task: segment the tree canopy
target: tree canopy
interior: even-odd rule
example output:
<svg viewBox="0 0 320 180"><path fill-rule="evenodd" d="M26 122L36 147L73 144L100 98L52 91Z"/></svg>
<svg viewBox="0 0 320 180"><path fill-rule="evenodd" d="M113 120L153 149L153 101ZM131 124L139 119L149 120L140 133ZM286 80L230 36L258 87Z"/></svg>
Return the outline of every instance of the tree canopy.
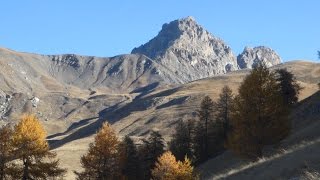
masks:
<svg viewBox="0 0 320 180"><path fill-rule="evenodd" d="M296 79L294 75L286 69L280 69L276 71L277 75L277 80L280 86L280 90L283 100L284 104L288 106L291 106L297 103L298 101L300 90L302 89L300 85L298 84Z"/></svg>
<svg viewBox="0 0 320 180"><path fill-rule="evenodd" d="M129 180L136 180L140 179L141 173L141 165L137 148L133 141L129 136L125 136L121 144L121 146L123 153L124 157L124 161L122 169L123 175Z"/></svg>
<svg viewBox="0 0 320 180"><path fill-rule="evenodd" d="M245 78L239 89L239 93L234 100L234 102L231 114L231 127L232 129L228 135L226 146L238 154L251 158L256 158L262 156L262 149L265 145L269 145L278 142L288 135L290 128L290 122L288 116L288 109L283 100L281 93L281 88L277 81L275 74L268 70L265 65L261 64L252 70L250 74Z"/></svg>
<svg viewBox="0 0 320 180"><path fill-rule="evenodd" d="M194 175L193 168L189 159L186 157L184 161L177 161L170 151L164 153L158 158L156 163L154 169L152 169L152 179L155 180L191 180L195 179Z"/></svg>
<svg viewBox="0 0 320 180"><path fill-rule="evenodd" d="M94 139L94 142L89 145L88 153L81 157L81 164L84 170L83 172L75 172L77 176L77 179L82 180L102 180L117 179L121 177L121 157L120 142L117 137L114 131L108 123L104 123L102 127L96 135Z"/></svg>
<svg viewBox="0 0 320 180"><path fill-rule="evenodd" d="M13 168L11 168L11 176L15 179L31 180L36 179L47 179L51 177L62 177L65 173L65 169L59 168L59 160L55 159L56 154L49 151L49 147L46 138L46 132L35 115L23 115L19 123L14 127L14 131L12 137L13 157L19 161L22 161L14 164Z"/></svg>
<svg viewBox="0 0 320 180"><path fill-rule="evenodd" d="M230 119L231 109L233 102L233 100L234 96L232 91L229 86L224 86L221 91L221 92L217 101L217 119L222 127L223 139L226 139L227 133L230 127Z"/></svg>
<svg viewBox="0 0 320 180"><path fill-rule="evenodd" d="M179 120L174 133L172 137L172 139L169 144L169 148L170 150L178 160L182 160L187 156L188 158L192 158L193 157L192 148L192 133L194 124L191 119L186 122L182 121L184 120Z"/></svg>

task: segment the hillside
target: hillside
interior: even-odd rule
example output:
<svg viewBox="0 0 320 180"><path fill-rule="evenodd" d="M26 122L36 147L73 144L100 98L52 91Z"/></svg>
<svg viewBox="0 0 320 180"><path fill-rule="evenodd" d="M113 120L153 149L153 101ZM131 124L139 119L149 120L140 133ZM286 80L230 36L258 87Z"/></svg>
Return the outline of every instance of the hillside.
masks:
<svg viewBox="0 0 320 180"><path fill-rule="evenodd" d="M49 134L49 141L61 160L62 166L68 168L68 179L74 177L72 171L80 168L79 160L81 155L85 152L94 135L104 121L110 121L120 137L128 134L137 140L143 138L152 130L159 130L166 140L169 140L175 124L179 119L195 118L195 112L204 95L208 95L215 99L224 85L229 85L236 92L238 87L249 70L241 70L230 72L226 74L202 79L183 84L164 65L143 55L136 54L132 55L125 55L109 58L104 58L74 55L65 55L49 56L16 52L6 49L0 49L0 80L3 85L1 86L0 101L2 105L0 109L1 123L14 123L20 112L34 112L41 120ZM317 85L320 75L320 64L303 61L292 61L287 63L274 66L273 69L280 68L286 68L297 76L298 80L304 88L300 96L300 101L317 92ZM157 69L167 73L167 75L154 73L153 69ZM298 122L301 116L294 114ZM136 68L134 72L131 67ZM310 132L306 130L306 135Z"/></svg>
<svg viewBox="0 0 320 180"><path fill-rule="evenodd" d="M16 119L15 116L25 112L32 112L37 114L40 118L44 120L49 134L56 133L62 131L74 123L83 119L97 117L98 112L106 108L120 102L130 101L135 95L128 95L129 91L154 83L158 84L154 88L158 86L166 87L171 84L179 84L179 80L172 76L166 68L143 55L125 55L109 58L104 58L74 55L65 55L49 56L16 52L6 49L0 49L0 82L2 85L0 89L2 95L0 98L4 105L0 109L0 117L5 123L7 119ZM161 70L162 74L156 73Z"/></svg>
<svg viewBox="0 0 320 180"><path fill-rule="evenodd" d="M224 85L229 85L235 92L249 70L241 70L224 75L200 80L166 90L156 90L144 96L139 96L130 103L116 106L112 109L108 109L99 114L101 121L88 122L88 124L71 129L62 134L58 134L51 138L57 141L53 144L64 165L69 168L77 169L80 166L75 166L74 161L78 158L85 152L88 143L92 140L92 136L103 121L106 120L113 122L113 126L121 136L128 134L134 138L139 139L143 137L152 129L158 130L168 141L175 124L180 119L194 118L195 114L194 112L198 109L200 102L204 95L208 95L215 99ZM281 68L286 68L296 74L298 80L304 88L300 96L301 102L308 101L306 98L317 92L317 87L316 83L320 77L319 71L320 65L315 63L300 61L293 61L276 66L272 69ZM233 163L237 158L228 156ZM297 114L291 115L299 121ZM206 170L216 172L214 169ZM225 158L222 160L228 162ZM307 130L306 134L310 133ZM314 117L312 114L310 117Z"/></svg>
<svg viewBox="0 0 320 180"><path fill-rule="evenodd" d="M320 124L320 92L318 91L309 97L301 101L293 110L291 116L293 120L293 125L291 135L284 140L279 144L275 146L277 150L270 147L265 149L265 156L257 162L253 163L241 159L234 156L229 151L217 157L206 162L200 167L200 171L203 172L203 179L253 179L251 178L260 179L283 179L298 178L306 171L320 171L320 161L318 153L320 149L320 134L319 130Z"/></svg>

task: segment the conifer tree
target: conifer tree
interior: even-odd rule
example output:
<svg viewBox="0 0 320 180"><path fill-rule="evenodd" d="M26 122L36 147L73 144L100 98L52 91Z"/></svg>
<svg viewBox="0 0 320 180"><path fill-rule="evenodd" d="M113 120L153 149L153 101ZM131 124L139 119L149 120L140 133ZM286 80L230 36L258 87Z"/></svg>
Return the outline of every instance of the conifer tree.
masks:
<svg viewBox="0 0 320 180"><path fill-rule="evenodd" d="M89 145L88 153L81 157L81 164L84 170L83 172L75 172L78 180L109 180L118 179L123 176L121 176L121 156L120 143L114 131L108 123L104 123L102 127L95 137L94 142Z"/></svg>
<svg viewBox="0 0 320 180"><path fill-rule="evenodd" d="M227 133L230 127L229 120L230 122L230 117L231 109L233 101L233 95L232 90L228 87L230 86L224 86L219 96L219 98L217 101L217 114L218 124L221 126L218 128L222 129L223 136L222 139L226 139Z"/></svg>
<svg viewBox="0 0 320 180"><path fill-rule="evenodd" d="M294 75L286 69L280 69L276 71L278 76L277 75L277 80L280 86L280 90L283 100L284 104L288 106L291 106L297 103L298 101L298 96L302 88L301 87L297 82L297 81Z"/></svg>
<svg viewBox="0 0 320 180"><path fill-rule="evenodd" d="M154 166L155 163L157 159L164 151L164 140L160 133L156 131L152 131L148 139L147 140L143 140L143 144L140 151L140 156L143 162L143 168L142 166L144 176L143 179L149 180L151 177L151 170Z"/></svg>
<svg viewBox="0 0 320 180"><path fill-rule="evenodd" d="M182 161L187 156L188 158L192 158L192 136L193 126L193 121L190 120L186 122L183 122L183 120L179 120L179 121L176 127L175 132L172 137L173 137L169 144L169 148L170 150L178 160Z"/></svg>
<svg viewBox="0 0 320 180"><path fill-rule="evenodd" d="M152 171L152 179L155 180L191 180L195 179L193 171L193 168L189 159L187 157L183 162L181 161L177 161L170 151L163 153L158 159L153 170Z"/></svg>
<svg viewBox="0 0 320 180"><path fill-rule="evenodd" d="M129 136L125 136L125 137L122 143L122 147L124 155L123 171L122 169L122 171L124 176L126 176L126 179L131 180L136 180L140 179L140 170L141 172L139 157L137 148L133 141Z"/></svg>
<svg viewBox="0 0 320 180"><path fill-rule="evenodd" d="M280 92L280 87L276 79L275 74L268 70L265 65L261 64L252 70L250 74L244 80L239 89L239 93L234 100L231 116L231 123L232 129L228 135L226 146L237 154L254 159L262 156L262 148L266 145L270 145L278 142L288 135L290 128L290 122L288 118L288 111L287 107L283 102Z"/></svg>
<svg viewBox="0 0 320 180"><path fill-rule="evenodd" d="M56 154L49 151L49 147L46 138L46 133L43 127L35 115L23 115L21 120L14 128L14 133L12 139L12 143L14 150L14 157L18 159L21 163L20 162L15 164L14 168L11 168L11 175L13 179L31 180L36 179L45 179L58 177L62 177L65 173L64 169L59 168L59 160L55 159Z"/></svg>
<svg viewBox="0 0 320 180"><path fill-rule="evenodd" d="M0 128L0 180L4 180L8 178L9 171L10 167L10 162L13 158L12 136L13 134L12 128L8 125L7 125Z"/></svg>
<svg viewBox="0 0 320 180"><path fill-rule="evenodd" d="M194 135L192 138L192 144L194 160L193 161L197 164L198 164L205 161L208 157L208 156L205 149L205 137L206 139L205 129L203 123L202 123L198 121L195 126L194 131Z"/></svg>
<svg viewBox="0 0 320 180"><path fill-rule="evenodd" d="M198 110L199 121L196 125L194 132L193 145L195 159L198 163L208 159L208 157L215 153L215 143L216 139L215 124L215 103L209 96L205 96L201 103L200 108L199 112Z"/></svg>

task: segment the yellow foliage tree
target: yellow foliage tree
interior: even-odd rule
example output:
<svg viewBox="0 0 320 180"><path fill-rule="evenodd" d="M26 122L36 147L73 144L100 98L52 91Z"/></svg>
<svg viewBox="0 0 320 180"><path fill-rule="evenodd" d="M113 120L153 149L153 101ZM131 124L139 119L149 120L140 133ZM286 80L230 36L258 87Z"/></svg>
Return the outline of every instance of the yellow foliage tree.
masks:
<svg viewBox="0 0 320 180"><path fill-rule="evenodd" d="M46 132L43 127L40 123L35 115L24 115L21 119L21 121L15 126L14 130L13 143L15 146L19 151L19 155L23 156L24 157L30 156L30 154L42 154L42 153L47 151L48 149L48 144L46 140Z"/></svg>
<svg viewBox="0 0 320 180"><path fill-rule="evenodd" d="M121 177L120 169L121 169L121 152L120 142L117 137L114 131L108 123L104 123L101 129L94 138L94 142L89 145L88 153L81 158L81 163L84 170L83 172L75 172L78 180L99 180L120 179Z"/></svg>
<svg viewBox="0 0 320 180"><path fill-rule="evenodd" d="M12 177L15 179L31 180L32 179L47 179L50 177L61 177L65 172L65 170L58 167L59 163L59 160L55 160L56 154L49 151L49 147L46 138L46 132L35 115L24 115L19 123L15 126L12 140L12 144L14 149L14 155L20 162L16 163L15 168L12 168Z"/></svg>
<svg viewBox="0 0 320 180"><path fill-rule="evenodd" d="M177 161L173 154L169 151L167 151L159 157L157 163L156 161L155 167L152 171L152 176L154 180L190 180L195 179L194 173L193 172L193 168L189 159L188 160L187 156L183 162L179 161Z"/></svg>

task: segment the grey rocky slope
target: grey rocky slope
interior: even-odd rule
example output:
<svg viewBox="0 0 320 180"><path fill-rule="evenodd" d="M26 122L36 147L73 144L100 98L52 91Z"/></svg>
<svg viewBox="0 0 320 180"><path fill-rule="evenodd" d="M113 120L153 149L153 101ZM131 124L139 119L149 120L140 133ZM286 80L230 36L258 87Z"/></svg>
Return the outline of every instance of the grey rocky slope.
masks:
<svg viewBox="0 0 320 180"><path fill-rule="evenodd" d="M281 59L279 55L273 50L270 48L263 46L260 46L252 48L249 47L245 47L245 48L241 54L237 57L237 62L240 69L244 69L248 68L250 69L256 65L258 64L256 63L262 62L268 67L270 67L281 63Z"/></svg>
<svg viewBox="0 0 320 180"><path fill-rule="evenodd" d="M15 115L30 111L37 114L51 126L52 120L64 120L62 124L54 123L55 129L51 129L49 133L62 131L74 122L83 119L96 117L99 111L120 102L129 101L136 95L127 95L130 91L138 90L144 87L156 88L156 86L166 87L167 85L181 83L167 68L143 55L123 55L110 58L104 58L88 56L70 55L49 55L51 56L23 53L17 52L6 49L0 49L0 118L5 120L8 119L15 119ZM59 128L57 124L64 126Z"/></svg>
<svg viewBox="0 0 320 180"><path fill-rule="evenodd" d="M129 92L140 87L157 82L161 84L177 84L182 82L164 66L143 55L122 55L110 58L104 58L89 56L83 56L71 54L63 55L41 55L15 52L7 49L0 49L0 60L1 66L0 81L2 84L1 90L6 91L13 91L30 93L46 90L53 90L60 91L64 89L67 85L85 89L105 88L111 91L122 92Z"/></svg>
<svg viewBox="0 0 320 180"><path fill-rule="evenodd" d="M238 69L236 59L230 47L225 44L221 39L215 37L198 24L192 17L185 18L173 21L168 24L164 24L158 35L147 43L139 47L132 50L132 54L144 54L167 67L181 79L186 82L219 74L221 74Z"/></svg>

